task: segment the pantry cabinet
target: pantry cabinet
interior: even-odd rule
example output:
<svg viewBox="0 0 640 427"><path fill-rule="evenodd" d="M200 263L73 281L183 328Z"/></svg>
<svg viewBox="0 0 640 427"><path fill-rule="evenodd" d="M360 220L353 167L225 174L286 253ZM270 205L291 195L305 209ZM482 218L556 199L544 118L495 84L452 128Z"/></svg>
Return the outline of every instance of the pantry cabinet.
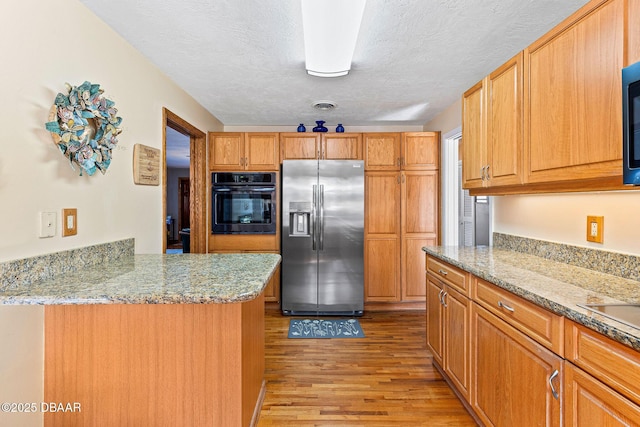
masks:
<svg viewBox="0 0 640 427"><path fill-rule="evenodd" d="M401 217L401 242L402 248L400 261L401 269L401 300L406 301L424 301L426 296L424 285L425 257L421 247L437 245L439 218L439 175L437 170L420 171L418 170L400 171L401 203L400 213Z"/></svg>
<svg viewBox="0 0 640 427"><path fill-rule="evenodd" d="M363 160L363 151L362 134L358 133L283 133L280 134L281 156L281 160L313 160L317 159L326 160Z"/></svg>
<svg viewBox="0 0 640 427"><path fill-rule="evenodd" d="M365 174L365 302L377 302L400 301L400 247L401 219L399 215L401 204L401 190L398 172L371 172Z"/></svg>
<svg viewBox="0 0 640 427"><path fill-rule="evenodd" d="M400 152L401 158L401 170L439 170L439 132L408 132L401 134L401 148Z"/></svg>
<svg viewBox="0 0 640 427"><path fill-rule="evenodd" d="M363 135L364 143L364 158L366 171L396 171L400 170L401 147L400 143L401 137L401 133L366 133Z"/></svg>
<svg viewBox="0 0 640 427"><path fill-rule="evenodd" d="M279 167L279 142L277 133L249 133L209 132L209 170L214 171L277 171Z"/></svg>
<svg viewBox="0 0 640 427"><path fill-rule="evenodd" d="M365 302L424 302L426 295L424 283L425 260L421 247L438 244L439 226L439 133L435 132L398 133L364 134L365 156L365 168L369 168L365 173ZM385 253L384 263L379 263L379 253ZM401 153L406 153L403 160Z"/></svg>

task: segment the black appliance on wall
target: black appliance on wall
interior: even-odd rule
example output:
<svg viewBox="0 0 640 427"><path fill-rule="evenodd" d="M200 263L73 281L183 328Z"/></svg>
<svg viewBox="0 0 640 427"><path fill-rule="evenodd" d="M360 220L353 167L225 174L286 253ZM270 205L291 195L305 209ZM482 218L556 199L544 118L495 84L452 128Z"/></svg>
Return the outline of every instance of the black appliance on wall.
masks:
<svg viewBox="0 0 640 427"><path fill-rule="evenodd" d="M276 234L276 173L214 172L212 176L212 234Z"/></svg>
<svg viewBox="0 0 640 427"><path fill-rule="evenodd" d="M640 185L640 62L622 69L623 129L623 184Z"/></svg>

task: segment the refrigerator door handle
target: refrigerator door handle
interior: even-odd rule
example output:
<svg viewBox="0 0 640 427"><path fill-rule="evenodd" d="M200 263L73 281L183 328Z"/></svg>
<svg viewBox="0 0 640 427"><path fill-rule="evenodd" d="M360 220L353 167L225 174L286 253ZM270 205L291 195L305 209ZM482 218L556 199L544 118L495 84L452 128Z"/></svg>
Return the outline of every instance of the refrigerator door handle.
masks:
<svg viewBox="0 0 640 427"><path fill-rule="evenodd" d="M320 185L319 200L320 217L319 218L319 250L324 250L324 185Z"/></svg>
<svg viewBox="0 0 640 427"><path fill-rule="evenodd" d="M316 251L316 222L317 208L316 210L317 204L318 199L317 192L318 194L317 185L312 185L312 209L310 221L311 222L310 226L310 230L312 237L312 251Z"/></svg>

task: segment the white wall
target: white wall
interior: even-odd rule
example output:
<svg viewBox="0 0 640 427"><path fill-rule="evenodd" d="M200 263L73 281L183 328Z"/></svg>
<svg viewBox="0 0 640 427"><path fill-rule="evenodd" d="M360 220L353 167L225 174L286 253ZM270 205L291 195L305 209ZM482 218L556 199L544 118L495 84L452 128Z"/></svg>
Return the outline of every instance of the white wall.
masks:
<svg viewBox="0 0 640 427"><path fill-rule="evenodd" d="M44 361L43 335L44 311L43 306L0 306L0 403L23 403L32 402L37 404L40 410L40 402L44 401L43 381ZM27 427L42 425L42 413L8 413L0 410L0 426Z"/></svg>
<svg viewBox="0 0 640 427"><path fill-rule="evenodd" d="M636 255L640 254L640 191L631 191L552 194L492 197L493 211L492 231L497 232L568 244ZM443 135L461 126L461 101L457 101L423 128L429 131L441 131ZM586 242L586 215L604 216L604 244ZM455 215L445 211L442 215Z"/></svg>
<svg viewBox="0 0 640 427"><path fill-rule="evenodd" d="M0 242L0 262L133 237L137 253L161 253L165 223L162 210L162 186L137 186L133 184L133 146L137 143L162 148L162 108L165 107L203 131L222 130L222 124L76 0L22 0L0 2L0 51L3 55L0 85L0 223L2 227ZM86 80L100 84L106 95L115 102L123 121L123 129L107 175L78 176L58 150L44 126L57 92L65 92L65 82L77 86ZM0 402L39 402L43 401L44 324L42 307L0 306ZM38 238L38 214L41 210L58 213L57 235L51 239ZM61 238L61 212L63 208L78 208L78 235ZM31 426L43 424L41 414L18 416L0 413L0 425Z"/></svg>
<svg viewBox="0 0 640 427"><path fill-rule="evenodd" d="M2 121L0 128L0 223L3 227L0 242L0 262L126 238L136 238L136 253L160 253L162 249L162 234L165 226L162 211L162 186L137 186L133 184L132 168L133 145L138 143L158 148L162 146L162 107L167 108L202 131L223 130L222 124L156 68L144 57L76 0L23 0L1 2L0 7L0 51L3 55L0 85L0 114ZM53 143L50 134L43 128L57 92L66 92L65 82L78 86L85 80L99 84L105 91L104 95L113 100L123 121L118 147L114 150L112 163L106 175L78 176ZM52 211L58 214L58 231L56 237L45 239L38 238L39 211ZM78 208L78 232L76 236L62 238L60 213L63 208Z"/></svg>

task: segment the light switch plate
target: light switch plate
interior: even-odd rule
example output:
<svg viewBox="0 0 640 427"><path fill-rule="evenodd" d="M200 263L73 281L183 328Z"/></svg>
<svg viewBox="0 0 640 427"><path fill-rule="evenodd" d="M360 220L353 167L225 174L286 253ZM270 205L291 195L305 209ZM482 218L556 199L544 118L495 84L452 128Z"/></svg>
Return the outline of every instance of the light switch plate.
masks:
<svg viewBox="0 0 640 427"><path fill-rule="evenodd" d="M62 234L63 237L75 235L77 234L77 208L66 208L68 209L63 209L62 214L63 231Z"/></svg>
<svg viewBox="0 0 640 427"><path fill-rule="evenodd" d="M587 229L586 231L587 241L598 243L603 243L603 234L604 216L587 216Z"/></svg>
<svg viewBox="0 0 640 427"><path fill-rule="evenodd" d="M39 237L42 238L54 237L56 232L56 221L57 221L55 212L40 212L40 218Z"/></svg>

